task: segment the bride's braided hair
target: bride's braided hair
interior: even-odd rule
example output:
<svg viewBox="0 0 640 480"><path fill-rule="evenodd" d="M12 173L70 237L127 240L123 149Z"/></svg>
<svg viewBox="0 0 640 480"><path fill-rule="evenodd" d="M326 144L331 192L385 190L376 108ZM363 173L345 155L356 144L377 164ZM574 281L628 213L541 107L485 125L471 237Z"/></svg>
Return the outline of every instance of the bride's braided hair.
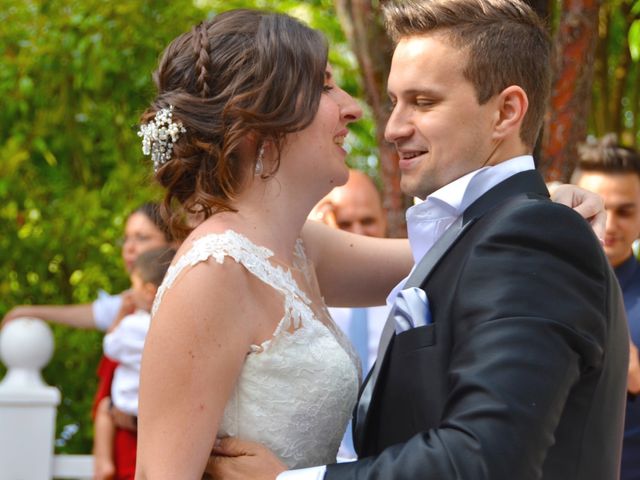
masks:
<svg viewBox="0 0 640 480"><path fill-rule="evenodd" d="M156 178L166 191L162 209L175 237L180 241L192 230L194 217L199 221L218 212L233 210L232 201L240 193L247 178L254 176L255 158L241 165L238 148L248 135L254 135L257 146L265 139L272 141L279 153L286 134L301 130L311 123L317 111L322 91L327 60L327 43L321 34L287 15L253 10L232 10L207 20L173 40L164 52L154 77L159 93L141 119L142 123L151 121L159 110L173 106L173 121L182 123L186 132L181 134L173 146L171 158L158 168ZM270 172L277 171L279 159Z"/></svg>
<svg viewBox="0 0 640 480"><path fill-rule="evenodd" d="M209 96L210 92L208 83L209 75L209 70L211 67L211 63L208 50L208 40L206 30L202 23L194 27L193 32L193 47L195 55L195 61L197 77L197 86L202 97L205 98Z"/></svg>

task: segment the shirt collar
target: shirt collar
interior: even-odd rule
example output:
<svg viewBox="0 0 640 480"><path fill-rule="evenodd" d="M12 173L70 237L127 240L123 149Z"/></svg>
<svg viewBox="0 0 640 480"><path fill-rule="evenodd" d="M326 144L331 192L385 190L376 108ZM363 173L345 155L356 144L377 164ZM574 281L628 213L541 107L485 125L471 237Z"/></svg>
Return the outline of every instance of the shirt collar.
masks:
<svg viewBox="0 0 640 480"><path fill-rule="evenodd" d="M417 263L451 224L477 199L496 185L519 172L536 169L532 155L523 155L508 160L493 166L487 166L471 172L442 187L430 195L422 202L409 208L406 213L408 235L414 259ZM435 222L439 225L429 226Z"/></svg>
<svg viewBox="0 0 640 480"><path fill-rule="evenodd" d="M532 155L525 155L516 157L493 166L487 166L471 172L438 189L430 195L422 202L410 208L407 212L407 222L413 209L419 210L432 208L433 203L457 216L461 215L467 207L494 186L519 172L536 169Z"/></svg>
<svg viewBox="0 0 640 480"><path fill-rule="evenodd" d="M408 237L416 265L435 243L462 213L477 199L496 185L519 172L536 169L532 155L525 155L516 157L493 166L484 167L469 173L444 186L430 195L422 202L409 208L406 213ZM406 277L393 289L387 298L387 303L391 305L406 281Z"/></svg>

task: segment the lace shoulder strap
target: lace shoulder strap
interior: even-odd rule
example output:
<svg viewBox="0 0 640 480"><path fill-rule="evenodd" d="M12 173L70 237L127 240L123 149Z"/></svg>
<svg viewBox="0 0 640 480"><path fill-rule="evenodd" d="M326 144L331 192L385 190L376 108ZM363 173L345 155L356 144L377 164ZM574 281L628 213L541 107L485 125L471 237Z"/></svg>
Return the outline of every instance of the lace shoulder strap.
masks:
<svg viewBox="0 0 640 480"><path fill-rule="evenodd" d="M310 301L304 292L300 289L289 271L271 263L268 259L274 255L270 249L256 245L242 235L230 229L220 234L208 234L194 241L192 247L169 268L162 283L157 292L152 309L152 316L155 315L165 293L169 289L184 270L212 258L219 264L223 263L225 257L231 257L238 263L242 264L246 269L265 283L282 293L285 298L285 318L291 318L294 328L311 312L309 307ZM284 327L281 323L276 333Z"/></svg>

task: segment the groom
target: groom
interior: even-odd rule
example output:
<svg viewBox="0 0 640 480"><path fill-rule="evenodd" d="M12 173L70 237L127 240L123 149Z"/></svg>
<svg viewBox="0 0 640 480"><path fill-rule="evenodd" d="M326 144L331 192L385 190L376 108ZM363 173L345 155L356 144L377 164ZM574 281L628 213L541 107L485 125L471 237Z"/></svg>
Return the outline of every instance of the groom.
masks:
<svg viewBox="0 0 640 480"><path fill-rule="evenodd" d="M396 43L387 90L394 106L385 134L398 150L404 192L427 200L407 211L410 242L418 265L402 289L383 335L377 364L362 390L356 413L354 438L360 461L288 472L260 446L235 440L224 441L222 448L246 455L215 460L214 470L234 478L296 479L561 480L613 480L618 478L626 388L628 336L619 290L604 253L588 225L572 210L549 202L546 186L535 169L531 153L540 130L549 91L550 45L542 23L521 0L405 0L385 7L387 28ZM424 312L406 316L404 310Z"/></svg>

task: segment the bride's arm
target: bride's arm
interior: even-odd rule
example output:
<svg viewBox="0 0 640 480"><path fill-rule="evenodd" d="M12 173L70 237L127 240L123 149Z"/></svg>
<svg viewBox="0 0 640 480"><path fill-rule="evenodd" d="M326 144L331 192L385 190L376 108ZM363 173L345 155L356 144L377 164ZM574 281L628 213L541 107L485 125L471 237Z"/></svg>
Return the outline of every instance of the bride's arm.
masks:
<svg viewBox="0 0 640 480"><path fill-rule="evenodd" d="M332 228L314 221L307 221L303 229L302 236L307 253L315 265L320 289L328 306L364 306L384 304L386 297L392 288L410 272L413 262L408 240L404 239L382 239L353 234Z"/></svg>
<svg viewBox="0 0 640 480"><path fill-rule="evenodd" d="M331 306L366 306L383 304L390 290L408 274L414 264L407 239L381 239L352 234L328 227L318 222L307 221L303 229L302 235L308 255L315 262L320 288L327 304ZM572 185L565 185L553 191L552 200L573 208L590 222L599 238L603 235L606 216L601 197Z"/></svg>
<svg viewBox="0 0 640 480"><path fill-rule="evenodd" d="M139 401L138 450L136 478L140 480L149 479L195 479L200 480L215 440L224 410L253 339L254 328L251 296L237 293L250 291L249 282L245 271L230 259L220 266L211 261L199 264L187 271L164 295L161 306L152 321L143 352Z"/></svg>

